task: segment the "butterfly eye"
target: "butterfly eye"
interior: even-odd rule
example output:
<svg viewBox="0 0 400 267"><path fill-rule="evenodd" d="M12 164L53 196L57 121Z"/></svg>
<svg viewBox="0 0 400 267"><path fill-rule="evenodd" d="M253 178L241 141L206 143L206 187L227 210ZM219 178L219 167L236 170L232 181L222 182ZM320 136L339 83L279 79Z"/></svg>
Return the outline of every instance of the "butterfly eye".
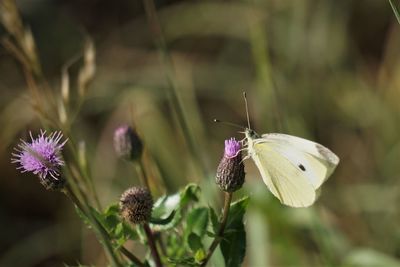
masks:
<svg viewBox="0 0 400 267"><path fill-rule="evenodd" d="M259 135L253 130L249 129L249 133L250 137L255 138L259 138Z"/></svg>
<svg viewBox="0 0 400 267"><path fill-rule="evenodd" d="M306 171L306 168L301 164L298 165L298 166L302 171Z"/></svg>

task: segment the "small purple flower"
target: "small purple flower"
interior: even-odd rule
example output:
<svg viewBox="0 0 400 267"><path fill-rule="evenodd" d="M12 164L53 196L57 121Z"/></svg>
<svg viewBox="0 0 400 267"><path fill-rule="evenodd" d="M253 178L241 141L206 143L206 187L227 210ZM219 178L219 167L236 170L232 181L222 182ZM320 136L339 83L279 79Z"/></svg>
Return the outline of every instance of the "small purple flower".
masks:
<svg viewBox="0 0 400 267"><path fill-rule="evenodd" d="M62 160L61 151L67 140L60 143L63 136L60 130L52 133L46 137L46 131L41 131L40 135L35 139L30 132L31 142L29 143L21 139L22 143L18 145L18 148L13 148L19 153L12 153L13 158L11 162L20 164L20 166L16 168L22 170L21 172L31 172L39 176L40 180L45 180L48 174L54 181L59 179L59 168L64 165L64 161Z"/></svg>
<svg viewBox="0 0 400 267"><path fill-rule="evenodd" d="M225 156L227 156L228 158L232 158L237 156L241 148L241 144L240 142L235 140L235 138L231 138L227 140L225 140L225 152L224 150Z"/></svg>

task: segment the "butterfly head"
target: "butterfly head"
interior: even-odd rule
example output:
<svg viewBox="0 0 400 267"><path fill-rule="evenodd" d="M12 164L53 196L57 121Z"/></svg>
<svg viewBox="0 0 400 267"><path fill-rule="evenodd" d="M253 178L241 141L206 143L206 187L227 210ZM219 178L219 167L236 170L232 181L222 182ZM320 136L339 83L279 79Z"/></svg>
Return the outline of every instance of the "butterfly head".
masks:
<svg viewBox="0 0 400 267"><path fill-rule="evenodd" d="M246 127L244 134L245 132L245 137L248 139L253 139L260 138L260 134L259 136L254 130L247 128Z"/></svg>

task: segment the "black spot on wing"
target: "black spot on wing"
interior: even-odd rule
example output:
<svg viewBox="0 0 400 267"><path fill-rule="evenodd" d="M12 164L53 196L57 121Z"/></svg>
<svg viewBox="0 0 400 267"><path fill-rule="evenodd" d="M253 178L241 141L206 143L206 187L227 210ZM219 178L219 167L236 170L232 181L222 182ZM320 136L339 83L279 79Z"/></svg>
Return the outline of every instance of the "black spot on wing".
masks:
<svg viewBox="0 0 400 267"><path fill-rule="evenodd" d="M298 165L298 166L302 171L306 171L306 168L301 164Z"/></svg>

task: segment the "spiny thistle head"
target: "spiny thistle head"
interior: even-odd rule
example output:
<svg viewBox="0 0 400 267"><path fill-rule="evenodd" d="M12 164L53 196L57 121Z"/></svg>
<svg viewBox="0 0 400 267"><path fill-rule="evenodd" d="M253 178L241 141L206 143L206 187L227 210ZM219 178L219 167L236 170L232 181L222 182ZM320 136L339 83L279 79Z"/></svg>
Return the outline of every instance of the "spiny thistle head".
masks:
<svg viewBox="0 0 400 267"><path fill-rule="evenodd" d="M13 149L18 153L12 153L12 163L16 163L20 165L17 169L21 170L21 172L31 172L39 176L40 182L46 189L51 190L62 189L66 182L64 177L60 176L60 169L64 164L61 154L62 148L68 140L61 141L63 136L60 130L47 135L45 131L41 131L38 137L34 138L30 132L31 141L30 143L22 140L18 147Z"/></svg>
<svg viewBox="0 0 400 267"><path fill-rule="evenodd" d="M133 187L128 189L121 195L120 202L120 214L125 220L134 224L138 224L145 223L149 221L151 216L153 205L153 200L151 194L147 188L139 187Z"/></svg>
<svg viewBox="0 0 400 267"><path fill-rule="evenodd" d="M242 161L242 156L240 151L241 147L241 143L233 138L225 141L225 147L224 154L221 160L217 169L216 182L220 189L227 192L232 192L236 191L241 188L244 182L245 176L244 165Z"/></svg>
<svg viewBox="0 0 400 267"><path fill-rule="evenodd" d="M125 125L117 128L114 133L114 147L117 154L120 157L127 160L135 160L139 159L142 154L143 149L143 145L141 140L134 129L129 126Z"/></svg>

